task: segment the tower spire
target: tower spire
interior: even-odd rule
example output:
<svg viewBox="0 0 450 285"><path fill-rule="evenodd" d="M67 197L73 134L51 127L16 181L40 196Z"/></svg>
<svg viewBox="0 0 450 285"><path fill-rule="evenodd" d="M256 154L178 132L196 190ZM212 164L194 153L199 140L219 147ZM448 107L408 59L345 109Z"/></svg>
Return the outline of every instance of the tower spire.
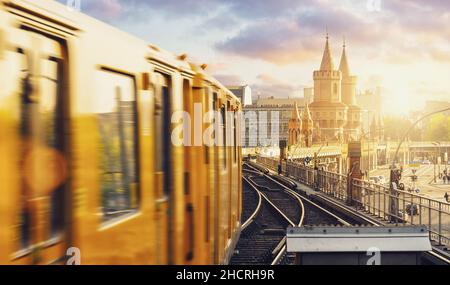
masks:
<svg viewBox="0 0 450 285"><path fill-rule="evenodd" d="M347 58L346 51L346 41L344 36L343 41L343 50L340 65L339 69L342 73L343 76L346 77L350 76L350 71Z"/></svg>
<svg viewBox="0 0 450 285"><path fill-rule="evenodd" d="M323 71L330 71L334 70L334 63L332 58L331 51L329 45L329 38L328 29L327 27L326 38L326 43L324 52L321 64L321 66L320 70Z"/></svg>

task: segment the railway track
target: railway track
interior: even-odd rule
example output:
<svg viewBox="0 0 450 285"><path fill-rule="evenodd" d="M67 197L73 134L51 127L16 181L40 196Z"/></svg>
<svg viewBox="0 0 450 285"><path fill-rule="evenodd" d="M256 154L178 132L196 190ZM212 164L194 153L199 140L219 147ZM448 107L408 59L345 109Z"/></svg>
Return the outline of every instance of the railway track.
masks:
<svg viewBox="0 0 450 285"><path fill-rule="evenodd" d="M244 225L239 242L236 248L236 252L231 259L230 264L235 265L258 265L271 264L277 253L276 250L285 242L286 230L289 226L293 226L298 225L288 217L275 205L281 201L273 202L248 179L255 174L244 172L243 207L255 210L243 224ZM301 217L301 206L295 206L294 200L291 205L294 209L290 218L294 218L295 212L297 212L297 220L300 221ZM250 191L254 192L258 198L252 200L248 198L252 196ZM287 199L286 196L281 199Z"/></svg>
<svg viewBox="0 0 450 285"><path fill-rule="evenodd" d="M298 193L250 165L244 164L244 179L243 206L245 212L243 216L245 220L240 240L236 248L236 252L229 263L233 265L286 265L293 264L295 260L294 255L287 254L286 249L286 229L290 226L327 225L351 225L341 218L303 197ZM252 214L249 213L253 210Z"/></svg>

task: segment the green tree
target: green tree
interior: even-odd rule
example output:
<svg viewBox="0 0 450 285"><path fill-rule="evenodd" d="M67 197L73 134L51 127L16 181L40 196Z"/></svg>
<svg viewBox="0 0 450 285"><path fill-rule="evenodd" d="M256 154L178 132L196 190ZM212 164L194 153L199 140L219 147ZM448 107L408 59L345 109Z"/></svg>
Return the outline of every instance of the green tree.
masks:
<svg viewBox="0 0 450 285"><path fill-rule="evenodd" d="M437 114L433 116L432 116L425 126L424 125L425 133L425 140L430 141L450 141L450 116L448 116L444 114Z"/></svg>
<svg viewBox="0 0 450 285"><path fill-rule="evenodd" d="M413 122L405 118L394 116L387 116L384 120L384 126L385 126L384 130L386 138L392 140L400 140L406 133L410 129L413 124ZM413 141L422 141L422 131L419 127L415 127L409 134L409 139Z"/></svg>

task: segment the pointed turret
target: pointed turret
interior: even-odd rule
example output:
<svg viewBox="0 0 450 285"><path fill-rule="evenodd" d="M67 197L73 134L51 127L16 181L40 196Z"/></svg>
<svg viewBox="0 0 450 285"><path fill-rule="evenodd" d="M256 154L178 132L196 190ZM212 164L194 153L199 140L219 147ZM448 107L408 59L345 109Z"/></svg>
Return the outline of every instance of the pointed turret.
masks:
<svg viewBox="0 0 450 285"><path fill-rule="evenodd" d="M305 111L303 113L303 121L312 122L312 118L311 113L309 108L309 104L306 104L305 109Z"/></svg>
<svg viewBox="0 0 450 285"><path fill-rule="evenodd" d="M298 108L298 104L299 103L295 102L294 111L293 109L291 119L294 120L299 120L300 122L301 118Z"/></svg>
<svg viewBox="0 0 450 285"><path fill-rule="evenodd" d="M326 43L324 52L321 64L320 70L323 71L333 71L334 69L334 64L329 45L329 37L327 33L326 39Z"/></svg>
<svg viewBox="0 0 450 285"><path fill-rule="evenodd" d="M342 55L339 69L344 77L349 77L350 75L350 71L348 62L346 52L346 45L345 40L344 38L343 51Z"/></svg>
<svg viewBox="0 0 450 285"><path fill-rule="evenodd" d="M289 141L288 139L289 146L298 145L301 141L301 137L302 123L299 111L297 102L295 102L294 109L293 108L291 119L290 119L288 124L289 134Z"/></svg>
<svg viewBox="0 0 450 285"><path fill-rule="evenodd" d="M311 114L309 107L309 104L306 104L302 119L303 120L302 125L302 133L304 141L304 146L306 147L310 147L312 146L313 138L313 122Z"/></svg>

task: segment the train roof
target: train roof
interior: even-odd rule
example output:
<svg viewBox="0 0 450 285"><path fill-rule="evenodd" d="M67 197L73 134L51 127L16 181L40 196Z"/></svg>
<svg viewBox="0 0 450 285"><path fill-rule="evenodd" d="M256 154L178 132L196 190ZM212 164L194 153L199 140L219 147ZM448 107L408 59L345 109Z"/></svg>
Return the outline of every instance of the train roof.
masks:
<svg viewBox="0 0 450 285"><path fill-rule="evenodd" d="M149 60L156 60L172 66L181 71L189 73L193 75L201 70L203 77L212 84L221 89L226 90L227 95L240 102L238 98L215 78L205 72L203 68L194 63L188 61L188 57L186 54L180 55L176 55L158 46L151 44L140 38L125 32L110 25L87 15L69 8L65 5L53 0L0 0L1 5L10 9L16 9L48 20L62 26L76 35L86 33L98 33L104 35L115 35L115 38L120 38L120 41L125 41L129 43L145 49ZM193 68L195 66L198 68Z"/></svg>

